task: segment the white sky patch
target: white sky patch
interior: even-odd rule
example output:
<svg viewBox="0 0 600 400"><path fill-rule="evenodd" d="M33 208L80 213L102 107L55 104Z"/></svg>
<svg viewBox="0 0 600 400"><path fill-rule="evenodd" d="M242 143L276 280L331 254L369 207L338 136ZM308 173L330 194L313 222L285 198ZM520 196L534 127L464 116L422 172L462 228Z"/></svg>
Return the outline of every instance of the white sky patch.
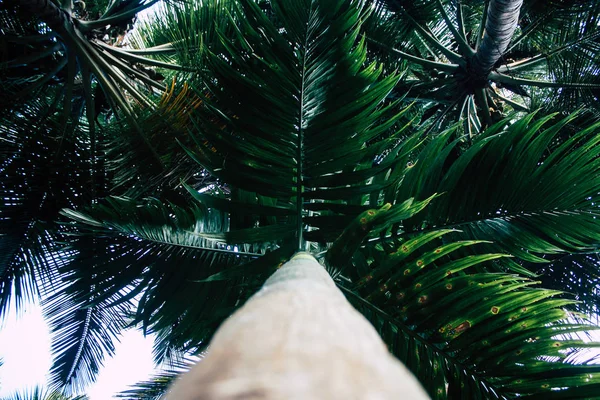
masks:
<svg viewBox="0 0 600 400"><path fill-rule="evenodd" d="M123 333L120 343L116 343L116 353L113 358L106 360L97 380L88 390L87 394L91 400L108 400L116 393L127 390L132 385L142 380L146 380L152 375L158 372L154 367L152 355L153 338L149 337L144 338L143 334L139 331L135 330L129 330Z"/></svg>
<svg viewBox="0 0 600 400"><path fill-rule="evenodd" d="M36 304L29 304L24 307L25 312L18 316L12 307L0 325L0 357L4 363L0 368L0 399L11 395L17 391L21 392L36 386L45 387L51 365L51 339L48 327L43 318L41 307ZM115 357L104 359L104 366L101 370L95 383L89 387L86 394L93 400L109 400L116 394L127 389L138 382L147 379L159 371L154 366L152 355L153 337L149 336L145 338L141 332L134 330L124 331L119 343L115 343L116 351Z"/></svg>
<svg viewBox="0 0 600 400"><path fill-rule="evenodd" d="M43 318L41 308L36 305L27 305L24 312L18 318L13 306L0 325L0 358L4 361L0 369L0 399L18 390L45 384L48 372L51 365L50 348L50 334L46 323Z"/></svg>

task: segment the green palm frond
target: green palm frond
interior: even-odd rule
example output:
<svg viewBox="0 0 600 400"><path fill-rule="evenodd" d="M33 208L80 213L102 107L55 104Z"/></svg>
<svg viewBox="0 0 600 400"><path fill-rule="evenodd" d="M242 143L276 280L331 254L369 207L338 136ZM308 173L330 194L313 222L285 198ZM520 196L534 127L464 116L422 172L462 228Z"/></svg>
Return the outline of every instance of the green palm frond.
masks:
<svg viewBox="0 0 600 400"><path fill-rule="evenodd" d="M529 262L544 262L547 255L569 252L592 252L600 239L596 228L598 181L594 177L598 169L597 124L592 125L563 142L555 140L561 130L574 116L552 121L553 115L534 120L535 114L530 115L511 124L501 123L487 131L465 151L457 156L455 149L459 140L449 141L450 131L433 139L426 149L415 159L415 165L406 175L398 191L399 197L425 198L434 193L443 193L425 213L419 214L407 231L416 231L433 227L462 229L465 237L494 240L505 251Z"/></svg>
<svg viewBox="0 0 600 400"><path fill-rule="evenodd" d="M155 151L137 123L138 108L153 109L154 105L152 98L166 89L159 74L153 68L182 69L178 65L128 53L127 48L121 48L125 34L131 29L136 14L154 4L157 0L133 0L110 2L100 15L92 15L95 3L90 10L86 10L85 3L80 2L74 9L70 1L60 5L52 1L38 2L27 0L9 0L0 5L0 17L5 27L0 42L3 51L0 66L0 77L3 90L2 107L12 111L34 99L48 97L48 91L54 89L57 97L54 110L62 114L64 129L68 132L74 130L79 123L88 123L93 145L97 121L102 112L112 109L127 120L150 151ZM131 105L132 98L137 104Z"/></svg>
<svg viewBox="0 0 600 400"><path fill-rule="evenodd" d="M203 350L218 325L261 286L265 279L297 250L309 250L319 256L354 304L374 323L394 353L416 373L434 398L533 398L551 393L558 398L590 397L596 383L597 367L578 364L578 350L596 346L577 339L575 334L593 329L571 310L595 311L597 264L589 263L579 269L563 267L566 260L597 251L600 231L596 226L598 188L598 124L578 124L575 115L513 114L501 121L501 104L519 107L504 89L519 91L522 82L511 86L500 69L510 61L501 59L491 75L503 88L481 81L471 88L465 60L481 40L484 5L474 1L387 2L390 9L360 1L276 0L269 2L215 0L164 7L142 31L148 37L135 39L138 49L121 49L88 37L91 47L113 67L104 75L96 68L81 69L82 87L75 87L70 73L64 91L44 88L45 99L58 102L49 114L63 124L50 134L41 123L27 133L34 115L24 115L19 134L7 128L12 117L2 114L3 160L18 159L35 171L58 167L37 154L66 140L73 163L58 164L62 171L75 165L91 177L74 177L62 186L35 174L36 183L59 185L57 207L65 207L61 231L44 230L42 251L20 242L0 242L3 248L42 255L51 277L44 305L54 333L52 384L75 393L92 380L119 331L129 325L157 334L154 355L157 362ZM147 57L152 67L161 68L177 61L174 83L159 97L159 88L151 89L147 99L122 92L124 82L139 76L126 69ZM18 168L3 184L2 224L24 215L21 204L41 196L12 195L13 187L30 187ZM119 110L131 109L128 121L107 115L97 131L91 111L96 87L121 100ZM590 67L593 39L581 41L574 57L561 55L568 76L584 70L592 81L596 73ZM110 3L108 19L121 23L116 4L125 4L127 17L149 2ZM137 397L140 389L161 390L173 374L167 374L126 394ZM534 30L509 51L536 51ZM574 294L586 303L580 306L562 291L580 279L587 280ZM535 78L559 78L559 72L544 67ZM439 133L458 114L466 120ZM82 28L92 32L103 24L88 21ZM564 33L571 40L594 32ZM532 79L533 75L515 73L510 79ZM130 72L119 81L115 66ZM542 273L546 289L531 279ZM68 98L77 99L75 105L59 106ZM66 126L64 110L74 111ZM59 51L45 57L69 57ZM381 32L398 35L386 41ZM23 238L21 230L6 239ZM55 220L56 210L43 222ZM594 15L589 9L576 15Z"/></svg>
<svg viewBox="0 0 600 400"><path fill-rule="evenodd" d="M73 253L71 260L61 268L64 284L61 293L80 302L84 310L115 310L120 305L126 305L130 300L135 302L130 325L141 325L145 332L158 332L155 354L157 361L162 361L168 351L196 351L203 348L217 326L237 306L252 294L282 261L292 254L293 248L264 243L262 239L236 242L224 240L229 224L228 219L220 212L203 208L188 210L175 206L166 206L155 200L150 200L144 205L122 198L111 198L87 212L64 211L75 223L66 226L65 234L73 235L68 245ZM63 342L75 343L79 337L68 331L65 336L57 339L57 346L64 346ZM61 310L48 309L49 318L60 318ZM90 343L80 342L86 351ZM57 366L56 371L64 372L64 367ZM124 326L116 321L111 326Z"/></svg>
<svg viewBox="0 0 600 400"><path fill-rule="evenodd" d="M188 149L189 154L213 175L228 185L256 194L255 199L288 210L290 229L295 232L297 242L303 247L304 239L323 242L332 241L352 218L362 211L381 205L378 194L401 178L397 172L387 179L388 172L401 163L401 156L377 166L373 164L373 158L387 150L404 156L418 144L418 138L399 143L406 134L406 125L400 124L402 113L390 114L390 106L379 107L397 80L395 76L380 78L381 70L375 63L362 68L366 55L365 42L358 39L361 23L367 17L367 10L352 2L338 10L322 5L295 5L273 3L271 7L282 27L277 27L252 3L243 2L235 11L232 21L238 27L234 39L221 38L226 51L222 54L207 52L207 66L213 78L205 83L209 94L205 97L206 107L200 109L195 128L196 145ZM299 26L295 14L293 18L287 13L296 13L306 21ZM271 210L264 209L263 215L274 215ZM203 196L216 205L220 201ZM304 224L314 227L305 233ZM364 203L361 198L374 198ZM237 210L243 212L243 202ZM265 119L270 114L277 117Z"/></svg>
<svg viewBox="0 0 600 400"><path fill-rule="evenodd" d="M71 294L69 286L65 289L63 284L59 283L56 286L57 293L47 295L42 303L44 313L52 334L52 343L51 350L54 355L53 364L50 371L50 387L67 394L82 393L88 385L94 382L106 355L113 356L115 349L114 343L117 339L117 335L124 329L128 320L124 317L128 308L124 305L113 306L105 302L92 305ZM92 298L96 296L95 287L88 285L86 296ZM70 255L60 253L59 258L63 260ZM85 282L79 282L80 291L85 286ZM63 274L60 278L65 279L70 276Z"/></svg>
<svg viewBox="0 0 600 400"><path fill-rule="evenodd" d="M548 263L539 265L537 270L533 270L538 274L542 286L546 288L566 291L578 301L574 308L578 311L585 314L588 319L598 322L598 318L600 306L600 293L598 289L600 282L600 255L596 252L589 253L563 254L551 258Z"/></svg>
<svg viewBox="0 0 600 400"><path fill-rule="evenodd" d="M0 309L5 309L11 295L15 293L17 302L21 294L36 295L37 291L35 282L46 283L50 267L45 255L50 249L53 240L52 225L63 207L77 207L85 204L98 192L103 183L104 175L100 163L93 162L92 147L89 142L90 133L86 125L79 125L75 131L77 136L65 136L58 117L52 112L52 98L30 103L21 109L3 112L0 118L0 170L2 174L0 181L0 247L2 255L0 259Z"/></svg>
<svg viewBox="0 0 600 400"><path fill-rule="evenodd" d="M194 2L180 2L173 4L161 4L148 22L142 22L132 34L132 44L138 47L136 54L150 54L157 57L165 57L164 62L174 58L178 64L189 67L193 67L197 71L201 70L204 62L202 54L206 48L214 52L222 48L220 42L217 26L223 29L230 17L229 10L234 2L228 1L211 1L201 4ZM195 82L197 74L189 74L185 77L191 82Z"/></svg>
<svg viewBox="0 0 600 400"><path fill-rule="evenodd" d="M139 382L131 388L118 394L116 398L135 400L159 400L166 394L171 383L175 381L179 376L187 371L193 366L196 361L191 359L185 359L168 369L151 377L150 380Z"/></svg>
<svg viewBox="0 0 600 400"><path fill-rule="evenodd" d="M413 371L433 398L508 398L546 395L561 398L575 398L585 393L592 393L599 383L592 377L600 371L598 365L576 365L575 358L580 350L588 347L597 348L600 344L585 342L574 337L575 332L587 332L596 328L589 324L574 324L570 313L564 309L575 301L558 297L562 292L534 287L536 282L515 275L499 273L473 273L480 265L507 256L502 254L459 255L462 248L482 245L480 241L449 242L443 239L453 232L443 230L414 236L396 248L385 251L379 246L366 246L354 256L355 271L364 271L352 282L341 280L340 284L351 302L369 318L379 331L393 353Z"/></svg>
<svg viewBox="0 0 600 400"><path fill-rule="evenodd" d="M128 125L109 126L105 129L106 141L106 165L110 178L109 186L111 194L135 198L142 198L149 195L164 197L169 201L182 202L175 188L184 180L197 181L192 184L208 186L208 181L202 178L203 169L190 159L175 138L184 143L193 143L187 132L192 125L190 114L203 103L189 88L188 84L178 85L174 79L170 89L163 94L154 111L146 113L139 119L139 126L147 127L146 134L156 151L152 151L147 147L136 133L134 128Z"/></svg>

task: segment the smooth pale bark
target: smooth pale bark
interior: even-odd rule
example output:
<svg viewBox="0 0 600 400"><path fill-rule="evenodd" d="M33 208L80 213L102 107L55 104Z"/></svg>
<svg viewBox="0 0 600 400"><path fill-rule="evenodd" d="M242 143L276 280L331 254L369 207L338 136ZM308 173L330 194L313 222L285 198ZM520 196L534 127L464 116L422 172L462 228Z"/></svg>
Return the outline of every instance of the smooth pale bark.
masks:
<svg viewBox="0 0 600 400"><path fill-rule="evenodd" d="M263 288L221 326L212 340L206 357L173 385L166 400L259 399L285 400L344 399L378 400L389 399L427 399L425 392L413 375L388 352L385 345L369 322L350 305L323 267L308 253L298 253L267 280Z"/></svg>
<svg viewBox="0 0 600 400"><path fill-rule="evenodd" d="M511 39L517 26L519 13L524 0L490 0L483 39L473 58L473 62L470 71L480 78L486 78L496 63L504 53L508 47Z"/></svg>

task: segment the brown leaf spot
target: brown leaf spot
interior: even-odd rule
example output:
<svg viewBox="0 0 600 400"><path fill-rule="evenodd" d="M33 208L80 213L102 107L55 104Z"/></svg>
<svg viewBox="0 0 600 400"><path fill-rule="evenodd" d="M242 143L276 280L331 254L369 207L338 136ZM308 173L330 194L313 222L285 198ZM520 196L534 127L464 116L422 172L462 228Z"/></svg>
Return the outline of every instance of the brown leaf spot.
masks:
<svg viewBox="0 0 600 400"><path fill-rule="evenodd" d="M436 254L437 254L441 253L442 249L439 248L434 251Z"/></svg>
<svg viewBox="0 0 600 400"><path fill-rule="evenodd" d="M401 248L403 252L407 252L408 251L408 247L405 245L404 244Z"/></svg>
<svg viewBox="0 0 600 400"><path fill-rule="evenodd" d="M420 267L422 267L424 264L425 263L421 260L417 260L416 265Z"/></svg>
<svg viewBox="0 0 600 400"><path fill-rule="evenodd" d="M410 269L406 269L404 272L404 274L405 276L410 274L411 270L410 272Z"/></svg>
<svg viewBox="0 0 600 400"><path fill-rule="evenodd" d="M427 302L428 298L428 296L424 295L419 297L418 302L421 304L425 304Z"/></svg>
<svg viewBox="0 0 600 400"><path fill-rule="evenodd" d="M415 289L418 289L422 287L422 284L420 283L418 283L415 285Z"/></svg>
<svg viewBox="0 0 600 400"><path fill-rule="evenodd" d="M500 310L499 307L495 306L494 305L491 309L492 314L498 314Z"/></svg>
<svg viewBox="0 0 600 400"><path fill-rule="evenodd" d="M405 297L405 293L404 292L400 292L396 294L396 296L397 300L401 300Z"/></svg>
<svg viewBox="0 0 600 400"><path fill-rule="evenodd" d="M372 210L368 210L367 213L370 217L371 216L375 215L375 212Z"/></svg>
<svg viewBox="0 0 600 400"><path fill-rule="evenodd" d="M453 287L453 285L449 283L445 285L445 287L447 290L451 290Z"/></svg>
<svg viewBox="0 0 600 400"><path fill-rule="evenodd" d="M465 331L471 327L471 325L470 321L464 321L455 328L456 333L461 333Z"/></svg>

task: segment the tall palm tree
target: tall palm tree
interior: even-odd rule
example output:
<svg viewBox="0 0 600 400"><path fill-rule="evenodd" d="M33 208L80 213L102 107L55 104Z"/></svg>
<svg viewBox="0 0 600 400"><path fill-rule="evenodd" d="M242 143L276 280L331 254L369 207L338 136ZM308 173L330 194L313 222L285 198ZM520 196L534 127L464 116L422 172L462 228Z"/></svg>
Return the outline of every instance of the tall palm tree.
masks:
<svg viewBox="0 0 600 400"><path fill-rule="evenodd" d="M541 107L554 111L573 111L585 104L597 114L596 104L600 86L598 66L600 4L595 2L517 0L455 1L445 0L377 0L376 4L381 17L373 23L378 26L367 35L377 51L389 58L392 65L404 61L410 63L409 71L396 89L397 95L425 104L428 115L436 115L440 120L463 121L465 130L473 134L501 119L505 109L527 112Z"/></svg>
<svg viewBox="0 0 600 400"><path fill-rule="evenodd" d="M53 386L76 393L95 377L105 351L110 352L120 328L133 325L157 334L156 360L163 361L204 350L219 324L253 295L274 272L298 251L310 252L324 266L348 300L372 323L392 353L416 375L432 398L595 397L598 367L585 361L583 349L598 346L577 336L593 329L583 314L597 311L595 284L580 292L581 304L568 294L539 286L540 272L559 257L593 254L600 241L600 229L596 222L599 187L598 124L585 123L577 114L563 115L530 112L523 116L509 115L466 141L460 123L434 133L416 108L401 108L401 99L392 99L412 70L389 71L389 59L377 59L382 41L373 41L389 15L361 1L330 0L214 1L171 4L144 33L152 51L165 49L181 71L167 91L146 105L133 96L102 120L97 149L91 150L93 119L86 101L71 142L72 161L93 164L80 169L95 180L61 167L56 175L67 181L55 195L57 208L64 207L59 230L47 224L35 238L38 247L23 243L10 244L20 256L7 260L15 272L2 272L7 294L16 274L38 262L49 277L42 281L44 304L54 335ZM62 108L42 122L31 98L12 117L2 116L2 135L8 139L5 165L26 164L7 175L10 180L24 179L27 164L39 165L48 155L42 137L56 147L66 124ZM39 201L26 206L27 193L14 188L27 187L40 194L33 185L4 183L3 224L22 216L27 230L35 223L20 210L39 212ZM65 99L61 89L56 97L45 91L36 101L45 104ZM93 78L88 93L98 86L109 92L101 78Z"/></svg>

